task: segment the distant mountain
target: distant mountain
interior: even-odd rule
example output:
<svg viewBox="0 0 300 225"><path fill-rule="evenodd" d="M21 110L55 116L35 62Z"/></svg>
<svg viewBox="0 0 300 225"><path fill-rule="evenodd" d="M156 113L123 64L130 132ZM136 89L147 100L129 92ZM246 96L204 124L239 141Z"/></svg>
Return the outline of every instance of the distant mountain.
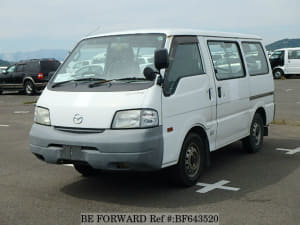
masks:
<svg viewBox="0 0 300 225"><path fill-rule="evenodd" d="M0 59L0 66L7 66L11 63L10 62L6 61Z"/></svg>
<svg viewBox="0 0 300 225"><path fill-rule="evenodd" d="M270 51L273 51L277 49L284 48L300 47L300 39L282 39L284 40L280 40L272 43L268 45L266 45L266 49Z"/></svg>
<svg viewBox="0 0 300 225"><path fill-rule="evenodd" d="M60 61L63 61L66 57L68 54L68 50L57 49L55 50L49 50L43 49L45 50L32 51L28 52L24 52L6 53L0 53L0 59L1 59L12 62L16 62L22 60L32 59L47 58L54 58Z"/></svg>

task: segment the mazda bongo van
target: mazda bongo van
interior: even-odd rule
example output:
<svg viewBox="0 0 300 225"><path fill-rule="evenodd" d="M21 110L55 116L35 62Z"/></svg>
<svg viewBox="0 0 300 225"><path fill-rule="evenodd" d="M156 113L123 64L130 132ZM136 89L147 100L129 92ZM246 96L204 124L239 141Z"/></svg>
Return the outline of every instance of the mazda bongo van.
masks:
<svg viewBox="0 0 300 225"><path fill-rule="evenodd" d="M246 151L253 153L259 151L263 145L263 136L268 134L268 125L274 118L274 86L272 72L260 37L233 33L206 32L194 30L144 30L105 34L85 38L80 41L49 82L36 104L34 123L30 132L30 145L32 153L45 162L57 164L73 164L76 170L87 177L98 170L127 171L148 171L171 167L175 179L186 187L196 183L205 167L209 164L211 152L236 141L242 140Z"/></svg>
<svg viewBox="0 0 300 225"><path fill-rule="evenodd" d="M285 48L281 49L278 49L274 51L270 57L270 61L273 72L273 75L275 79L279 79L283 77L284 76L287 78L291 76L292 75L300 75L300 48Z"/></svg>

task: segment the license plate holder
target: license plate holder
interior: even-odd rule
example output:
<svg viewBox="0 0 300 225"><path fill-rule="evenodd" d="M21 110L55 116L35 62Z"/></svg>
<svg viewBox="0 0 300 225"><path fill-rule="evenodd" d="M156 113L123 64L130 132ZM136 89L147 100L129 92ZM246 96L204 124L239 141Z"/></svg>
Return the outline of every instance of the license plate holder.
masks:
<svg viewBox="0 0 300 225"><path fill-rule="evenodd" d="M82 154L81 148L80 146L76 146L64 145L63 148L62 153L62 157L66 159L75 160L80 160L82 156L83 152Z"/></svg>

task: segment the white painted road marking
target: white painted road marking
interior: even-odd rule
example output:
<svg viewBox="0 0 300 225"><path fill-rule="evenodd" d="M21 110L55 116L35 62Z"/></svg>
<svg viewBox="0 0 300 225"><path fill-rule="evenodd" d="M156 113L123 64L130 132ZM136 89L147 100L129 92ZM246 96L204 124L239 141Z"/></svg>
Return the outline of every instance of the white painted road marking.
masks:
<svg viewBox="0 0 300 225"><path fill-rule="evenodd" d="M14 111L14 114L26 114L30 112L31 111Z"/></svg>
<svg viewBox="0 0 300 225"><path fill-rule="evenodd" d="M73 164L62 164L65 166L73 167Z"/></svg>
<svg viewBox="0 0 300 225"><path fill-rule="evenodd" d="M292 89L286 89L285 91L287 92L292 91L294 90Z"/></svg>
<svg viewBox="0 0 300 225"><path fill-rule="evenodd" d="M284 151L288 151L284 154L292 155L296 153L300 152L300 147L298 147L294 149L277 148L275 149L277 150Z"/></svg>
<svg viewBox="0 0 300 225"><path fill-rule="evenodd" d="M0 124L0 127L9 127L9 125L4 125Z"/></svg>
<svg viewBox="0 0 300 225"><path fill-rule="evenodd" d="M223 186L223 185L228 183L231 182L226 180L222 180L218 182L213 184L202 183L198 183L195 185L200 186L204 186L204 187L196 191L196 192L201 193L206 193L215 189L221 189L225 190L236 191L240 190L240 188L231 187L227 186Z"/></svg>

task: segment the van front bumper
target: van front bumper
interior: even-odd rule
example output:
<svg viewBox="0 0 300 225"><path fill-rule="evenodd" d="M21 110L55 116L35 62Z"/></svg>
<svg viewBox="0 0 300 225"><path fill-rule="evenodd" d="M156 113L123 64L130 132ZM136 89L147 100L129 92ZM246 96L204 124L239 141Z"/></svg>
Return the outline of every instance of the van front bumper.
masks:
<svg viewBox="0 0 300 225"><path fill-rule="evenodd" d="M163 149L162 126L158 127L143 129L112 130L108 129L98 133L77 133L59 130L54 127L34 124L30 132L30 146L32 153L45 162L57 164L68 163L74 163L79 162L88 164L95 169L110 170L123 170L146 171L160 169L162 165Z"/></svg>

